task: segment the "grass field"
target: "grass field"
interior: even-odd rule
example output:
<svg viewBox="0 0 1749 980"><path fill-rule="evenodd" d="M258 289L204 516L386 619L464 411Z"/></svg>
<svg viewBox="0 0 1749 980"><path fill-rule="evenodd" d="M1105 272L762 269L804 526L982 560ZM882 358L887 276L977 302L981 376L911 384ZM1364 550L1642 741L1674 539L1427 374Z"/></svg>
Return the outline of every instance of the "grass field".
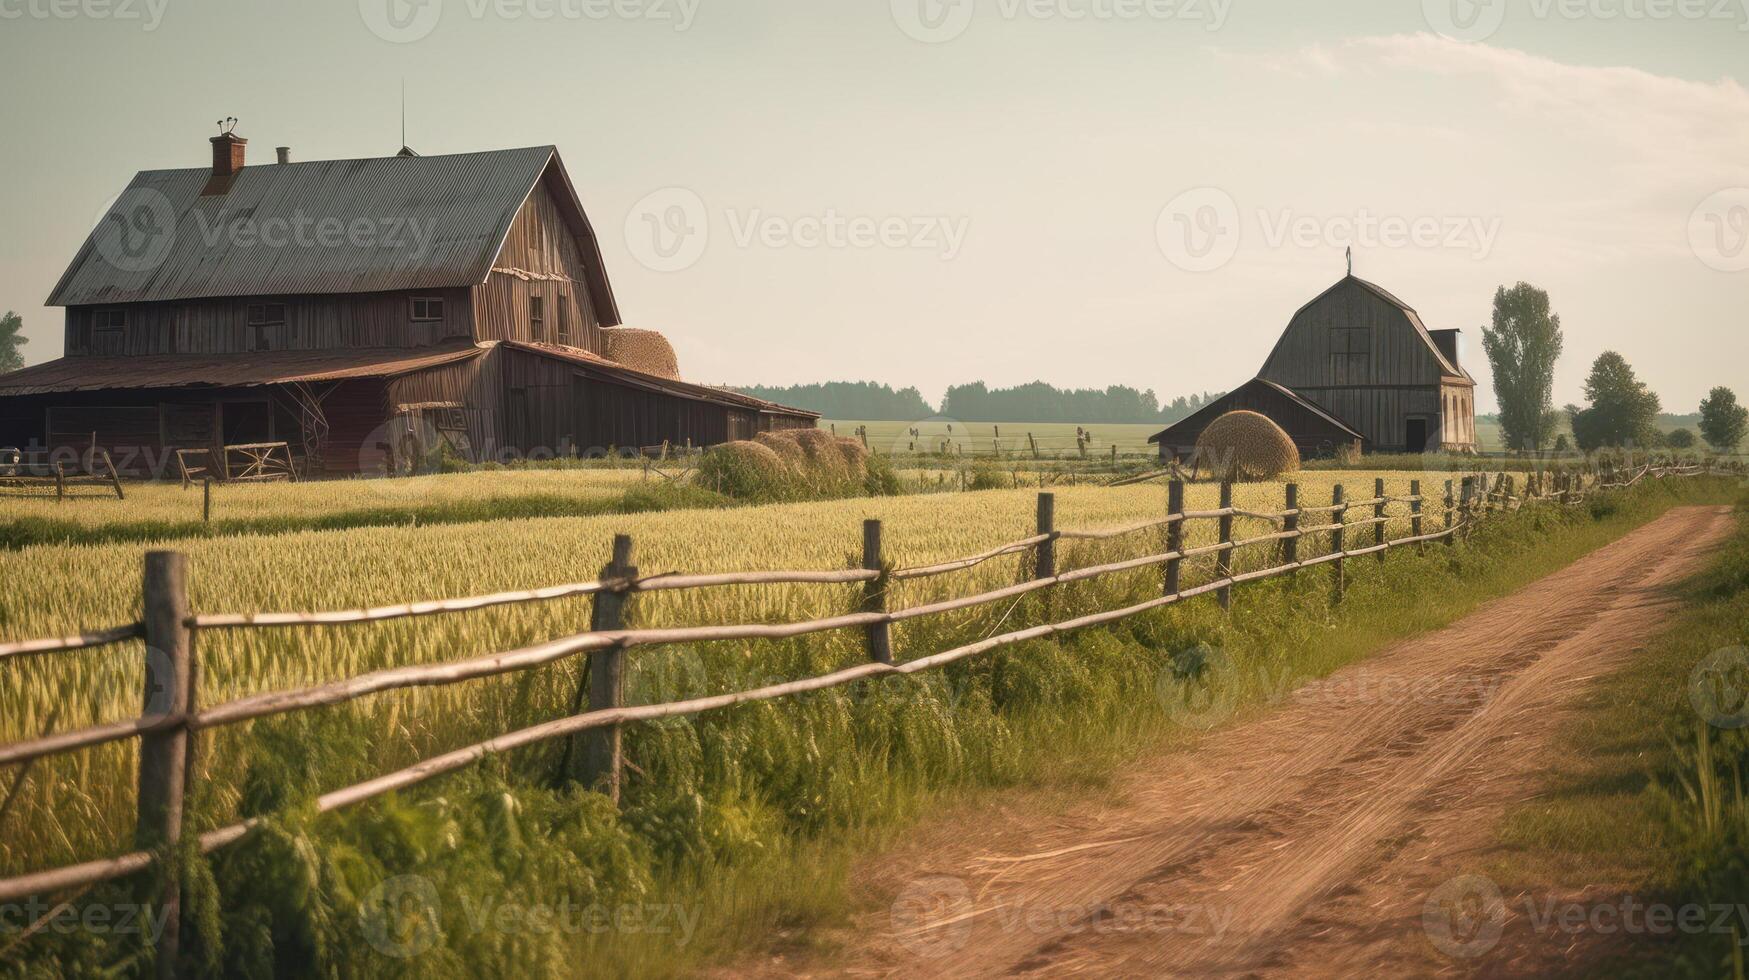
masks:
<svg viewBox="0 0 1749 980"><path fill-rule="evenodd" d="M844 436L854 435L859 425L868 427L868 445L874 451L891 454L938 451L944 441L949 444L949 453L991 454L999 444L1004 455L1030 456L1030 445L1026 436L1031 433L1042 456L1077 456L1076 425L1069 423L1013 423L961 422L942 418L915 422L837 420L823 419L819 424ZM1154 454L1158 450L1147 443L1147 439L1167 426L1154 423L1102 423L1083 426L1094 436L1087 449L1090 455L1109 454L1114 444L1121 455ZM918 429L919 436L909 434L912 428Z"/></svg>
<svg viewBox="0 0 1749 980"><path fill-rule="evenodd" d="M1453 552L1351 563L1352 598L1336 631L1323 576L1246 587L1232 621L1205 601L1060 643L1035 642L941 673L629 730L627 809L616 816L589 797L543 789L558 771L562 744L527 750L410 794L314 823L295 803L439 752L571 711L579 664L453 687L402 691L202 737L190 822L202 829L249 814L282 813L267 831L212 864L208 901L197 933L230 937L212 972L251 972L250 963L360 956L381 965L354 929L360 897L379 879L414 868L454 894L625 901L653 896L708 905L711 938L688 950L621 933L566 942L470 933L450 906L452 939L423 961L387 965L443 975L513 963L559 971L583 947L603 956L604 971L667 972L795 916L819 917L841 900L841 863L808 867L809 840L852 840L867 827L890 826L945 789L1009 783L1048 770L1082 778L1165 725L1157 705L1134 692L1194 682L1197 642L1321 670L1357 655L1379 636L1414 629L1537 565L1501 563L1527 546L1505 534ZM196 611L334 608L536 586L594 577L616 531L635 534L641 571L844 567L856 560L863 517L883 518L889 558L902 566L960 556L1031 533L1035 491L1010 490L694 511L188 540ZM361 627L202 635L202 703L406 664L458 659L576 632L587 622L587 602L573 600ZM31 772L0 829L0 874L128 849L135 748L129 742L44 762ZM138 615L140 545L34 547L0 555L0 577L20 585L0 596L0 638L20 638L112 624ZM0 740L40 734L57 706L57 731L136 713L143 679L138 647L12 661L0 697ZM633 658L627 700L639 704L744 687L848 665L863 657L859 636L834 634L790 641L639 650ZM1029 623L1158 595L1158 570L1144 570L1018 602L904 624L893 635L901 659ZM789 586L642 595L633 602L633 625L780 620L849 610L851 589ZM1106 528L1162 515L1163 487L1061 489L1058 527ZM951 576L898 586L895 608L1028 576L1021 555ZM1151 531L1112 543L1063 543L1064 568L1145 553L1161 543ZM1323 501L1336 481L1370 494L1371 473L1303 474L1304 500ZM1280 485L1241 486L1237 504L1260 510L1280 506ZM1578 511L1521 521L1543 535L1590 517ZM1190 507L1213 506L1215 486L1195 485ZM1538 552L1537 561L1555 561L1584 536ZM508 832L521 844L511 852L490 846ZM1213 540L1212 522L1202 523L1190 543ZM1206 558L1187 570L1187 583L1210 571ZM1388 473L1391 493L1406 489L1405 473ZM1384 587L1387 569L1418 569ZM273 921L274 939L259 934L263 914Z"/></svg>

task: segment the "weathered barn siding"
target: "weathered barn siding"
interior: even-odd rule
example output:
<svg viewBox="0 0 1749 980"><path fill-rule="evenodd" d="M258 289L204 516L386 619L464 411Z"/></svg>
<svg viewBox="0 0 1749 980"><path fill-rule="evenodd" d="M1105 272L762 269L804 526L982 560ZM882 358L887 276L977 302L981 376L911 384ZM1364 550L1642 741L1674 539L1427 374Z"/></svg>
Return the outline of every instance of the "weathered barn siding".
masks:
<svg viewBox="0 0 1749 980"><path fill-rule="evenodd" d="M546 180L536 187L514 221L489 278L474 291L475 319L480 325L478 340L507 340L562 344L596 352L602 350L597 299L589 288L590 272L578 240ZM542 322L537 329L531 314L531 299L542 299Z"/></svg>
<svg viewBox="0 0 1749 980"><path fill-rule="evenodd" d="M70 355L226 354L276 350L310 350L406 348L434 345L474 336L472 291L452 288L426 291L279 297L265 296L67 308L65 322L66 353ZM249 325L249 307L266 304L284 304L285 324L257 329ZM430 322L414 322L411 301L416 297L443 298L443 320ZM127 319L118 335L95 330L92 322L97 311L122 311Z"/></svg>
<svg viewBox="0 0 1749 980"><path fill-rule="evenodd" d="M1420 420L1430 443L1440 439L1449 446L1473 444L1473 427L1460 420L1448 421L1443 391L1457 386L1467 390L1459 405L1469 405L1468 383L1454 384L1456 367L1443 361L1433 340L1415 312L1372 285L1349 276L1297 311L1258 376L1282 384L1362 433L1371 449L1422 452L1428 445L1409 445L1411 421Z"/></svg>
<svg viewBox="0 0 1749 980"><path fill-rule="evenodd" d="M496 460L505 444L500 429L500 415L503 402L502 371L498 362L498 350L493 348L479 357L390 379L387 391L388 410L398 415L417 405L456 405L462 408L475 463Z"/></svg>

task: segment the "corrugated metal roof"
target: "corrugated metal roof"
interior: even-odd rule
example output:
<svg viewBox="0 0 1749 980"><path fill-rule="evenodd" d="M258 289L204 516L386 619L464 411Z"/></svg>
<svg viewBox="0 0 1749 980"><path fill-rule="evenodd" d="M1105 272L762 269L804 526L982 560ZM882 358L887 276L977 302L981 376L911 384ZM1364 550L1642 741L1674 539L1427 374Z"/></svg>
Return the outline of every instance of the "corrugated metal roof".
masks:
<svg viewBox="0 0 1749 980"><path fill-rule="evenodd" d="M555 156L553 146L426 157L396 157L244 166L223 193L203 194L215 180L209 168L141 171L100 221L47 301L52 306L161 301L208 297L343 293L465 286L484 282L518 211ZM559 167L560 184L570 187Z"/></svg>
<svg viewBox="0 0 1749 980"><path fill-rule="evenodd" d="M65 357L0 376L0 396L18 396L107 389L177 388L198 386L245 387L278 383L332 381L361 378L394 376L483 355L486 349L471 345L438 349L371 349L340 351L286 351L223 355L87 356Z"/></svg>
<svg viewBox="0 0 1749 980"><path fill-rule="evenodd" d="M567 346L517 341L501 341L503 345L510 348L551 357L596 370L632 385L682 397L750 410L818 419L819 413L763 400L735 391L666 378L638 371L589 351Z"/></svg>

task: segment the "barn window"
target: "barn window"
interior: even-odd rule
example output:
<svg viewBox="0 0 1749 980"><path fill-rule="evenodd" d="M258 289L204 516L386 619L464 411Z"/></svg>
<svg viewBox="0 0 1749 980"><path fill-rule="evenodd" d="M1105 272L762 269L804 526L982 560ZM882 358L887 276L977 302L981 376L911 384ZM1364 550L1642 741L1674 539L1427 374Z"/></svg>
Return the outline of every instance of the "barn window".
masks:
<svg viewBox="0 0 1749 980"><path fill-rule="evenodd" d="M529 316L531 328L531 337L537 341L546 339L544 321L544 307L543 298L539 296L531 296L529 306Z"/></svg>
<svg viewBox="0 0 1749 980"><path fill-rule="evenodd" d="M123 346L123 338L126 326L126 311L118 309L93 311L89 347L93 353L120 353Z"/></svg>
<svg viewBox="0 0 1749 980"><path fill-rule="evenodd" d="M558 343L565 345L574 345L568 307L568 297L562 294L557 297L556 310Z"/></svg>
<svg viewBox="0 0 1749 980"><path fill-rule="evenodd" d="M250 350L255 351L264 351L272 349L272 328L283 327L286 322L286 306L282 303L249 304L247 312L247 318L250 335Z"/></svg>
<svg viewBox="0 0 1749 980"><path fill-rule="evenodd" d="M411 319L416 322L430 322L441 321L445 319L444 299L436 297L413 297L411 301Z"/></svg>
<svg viewBox="0 0 1749 980"><path fill-rule="evenodd" d="M1370 330L1366 328L1355 328L1339 327L1331 330L1331 372L1334 384L1362 384L1368 380L1370 356Z"/></svg>

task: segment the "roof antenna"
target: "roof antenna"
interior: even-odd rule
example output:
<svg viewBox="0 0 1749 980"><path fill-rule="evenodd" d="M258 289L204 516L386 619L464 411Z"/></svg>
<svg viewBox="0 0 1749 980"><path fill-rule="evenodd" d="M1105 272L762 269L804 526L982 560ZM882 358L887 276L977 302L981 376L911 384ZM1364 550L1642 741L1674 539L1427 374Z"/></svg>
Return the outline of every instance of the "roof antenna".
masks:
<svg viewBox="0 0 1749 980"><path fill-rule="evenodd" d="M1347 276L1353 277L1353 249L1351 244L1346 248L1347 270Z"/></svg>
<svg viewBox="0 0 1749 980"><path fill-rule="evenodd" d="M417 157L419 155L406 144L406 100L405 77L403 76L401 83L401 132L403 145L396 156L403 158Z"/></svg>

